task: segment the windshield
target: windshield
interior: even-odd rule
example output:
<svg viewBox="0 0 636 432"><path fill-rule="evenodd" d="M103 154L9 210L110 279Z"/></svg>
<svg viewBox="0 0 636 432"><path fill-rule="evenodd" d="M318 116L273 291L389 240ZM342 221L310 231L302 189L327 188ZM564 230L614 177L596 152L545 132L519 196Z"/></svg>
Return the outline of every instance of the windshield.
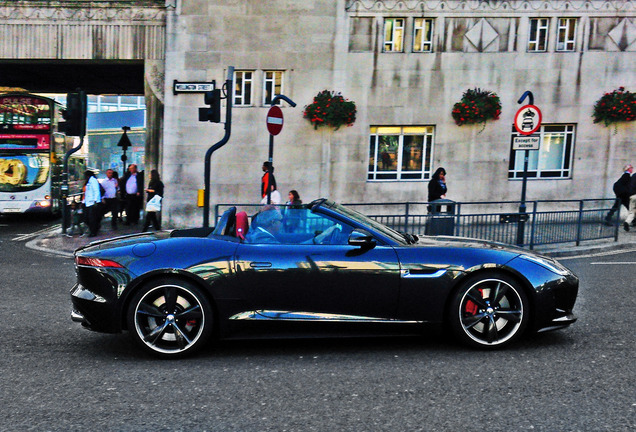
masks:
<svg viewBox="0 0 636 432"><path fill-rule="evenodd" d="M331 201L326 201L325 204L330 207L363 225L367 226L389 238L401 244L409 243L402 234L383 224L372 219L365 215L354 210L335 203Z"/></svg>
<svg viewBox="0 0 636 432"><path fill-rule="evenodd" d="M32 190L41 186L47 181L50 170L50 166L49 153L23 152L0 152L0 192L18 192Z"/></svg>

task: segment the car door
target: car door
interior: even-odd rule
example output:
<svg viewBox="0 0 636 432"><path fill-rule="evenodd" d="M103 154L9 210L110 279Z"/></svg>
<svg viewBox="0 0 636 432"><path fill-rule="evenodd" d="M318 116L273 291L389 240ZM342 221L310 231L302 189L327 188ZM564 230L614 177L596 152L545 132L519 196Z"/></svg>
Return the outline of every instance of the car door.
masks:
<svg viewBox="0 0 636 432"><path fill-rule="evenodd" d="M285 243L285 238L281 234L283 244L240 244L236 252L236 269L241 292L254 310L306 314L331 314L375 318L389 318L395 315L399 296L400 270L396 253L391 246L378 245L371 249L365 249L347 244L348 233L354 228L340 224L342 231L338 244L311 244Z"/></svg>

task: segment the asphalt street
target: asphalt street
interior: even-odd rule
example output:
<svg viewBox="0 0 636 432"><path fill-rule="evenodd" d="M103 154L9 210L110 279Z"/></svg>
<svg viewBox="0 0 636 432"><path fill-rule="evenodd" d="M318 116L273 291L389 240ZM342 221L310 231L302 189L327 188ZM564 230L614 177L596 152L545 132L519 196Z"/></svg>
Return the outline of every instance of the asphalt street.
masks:
<svg viewBox="0 0 636 432"><path fill-rule="evenodd" d="M240 341L216 343L194 358L176 361L158 361L140 352L126 335L104 335L85 330L70 320L70 289L75 279L72 259L25 245L56 222L36 219L0 220L0 273L2 332L0 398L0 431L334 431L629 431L636 430L636 334L634 330L636 250L591 253L560 260L582 279L575 311L580 320L568 329L531 336L508 349L495 352L475 351L456 345L434 330L423 337L268 341Z"/></svg>

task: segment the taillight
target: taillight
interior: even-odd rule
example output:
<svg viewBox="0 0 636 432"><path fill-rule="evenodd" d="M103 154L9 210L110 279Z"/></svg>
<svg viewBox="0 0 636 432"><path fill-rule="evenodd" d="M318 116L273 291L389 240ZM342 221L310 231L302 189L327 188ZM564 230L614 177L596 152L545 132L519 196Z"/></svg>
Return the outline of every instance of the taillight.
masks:
<svg viewBox="0 0 636 432"><path fill-rule="evenodd" d="M104 259L80 256L76 256L75 261L77 266L84 266L106 268L123 268L123 266L115 261Z"/></svg>

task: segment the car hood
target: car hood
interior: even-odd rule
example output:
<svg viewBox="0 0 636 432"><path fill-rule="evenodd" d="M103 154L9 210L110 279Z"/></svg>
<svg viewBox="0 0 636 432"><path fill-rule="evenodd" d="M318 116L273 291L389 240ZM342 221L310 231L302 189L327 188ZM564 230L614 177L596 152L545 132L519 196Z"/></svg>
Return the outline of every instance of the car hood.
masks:
<svg viewBox="0 0 636 432"><path fill-rule="evenodd" d="M479 239L459 237L443 236L420 236L415 244L416 247L439 247L462 248L488 249L509 252L515 254L528 254L532 255L534 253L524 249L513 245Z"/></svg>

